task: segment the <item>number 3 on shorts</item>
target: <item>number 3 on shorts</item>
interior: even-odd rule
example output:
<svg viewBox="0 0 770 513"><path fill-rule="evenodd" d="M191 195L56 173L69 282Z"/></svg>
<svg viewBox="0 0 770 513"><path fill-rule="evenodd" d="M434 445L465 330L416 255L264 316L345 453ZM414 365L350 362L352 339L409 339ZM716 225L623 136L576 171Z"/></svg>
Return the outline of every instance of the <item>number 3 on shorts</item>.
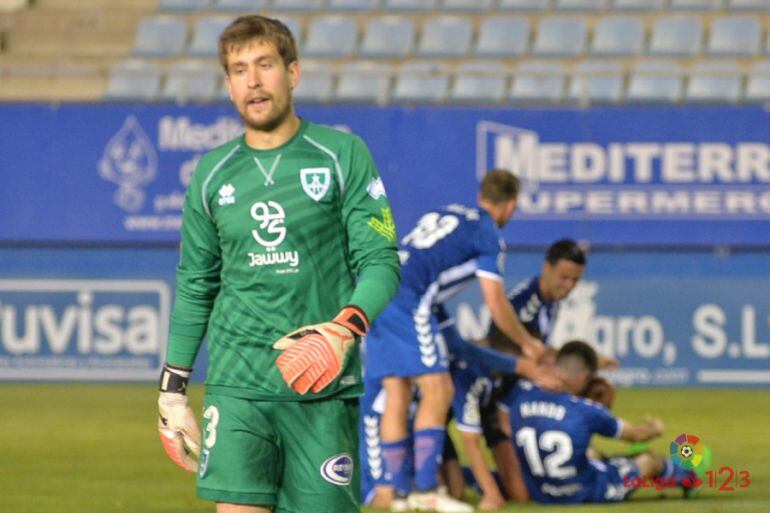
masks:
<svg viewBox="0 0 770 513"><path fill-rule="evenodd" d="M215 406L211 405L203 412L203 417L209 421L205 427L206 434L204 439L204 443L207 448L213 447L216 442L216 428L219 421L219 411Z"/></svg>

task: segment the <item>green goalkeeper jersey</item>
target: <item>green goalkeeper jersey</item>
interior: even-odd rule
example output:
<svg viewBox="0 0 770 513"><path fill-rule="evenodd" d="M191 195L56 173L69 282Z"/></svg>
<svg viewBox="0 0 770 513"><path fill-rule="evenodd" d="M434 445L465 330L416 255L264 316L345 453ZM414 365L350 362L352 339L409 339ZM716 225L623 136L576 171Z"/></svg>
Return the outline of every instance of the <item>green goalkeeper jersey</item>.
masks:
<svg viewBox="0 0 770 513"><path fill-rule="evenodd" d="M361 392L359 346L350 349L339 378L319 394L298 395L283 380L274 362L280 352L271 347L278 338L304 325L330 321L344 305L353 304L362 309L371 322L397 290L399 272L395 227L383 185L366 145L359 137L302 120L299 130L288 142L274 149L261 151L247 146L243 135L204 155L192 177L185 199L176 295L169 338L168 361L171 365L192 366L205 333L209 355L206 383L208 390L221 394L271 400L310 400L328 396L353 397Z"/></svg>

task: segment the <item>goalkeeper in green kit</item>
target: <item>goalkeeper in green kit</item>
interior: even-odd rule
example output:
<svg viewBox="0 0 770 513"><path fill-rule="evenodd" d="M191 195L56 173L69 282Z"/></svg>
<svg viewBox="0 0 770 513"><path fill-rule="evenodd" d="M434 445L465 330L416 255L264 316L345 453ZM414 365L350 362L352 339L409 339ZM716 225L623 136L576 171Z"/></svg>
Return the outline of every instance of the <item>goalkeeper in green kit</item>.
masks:
<svg viewBox="0 0 770 513"><path fill-rule="evenodd" d="M198 471L197 496L217 502L217 513L285 512L290 513L341 513L358 511L357 429L358 401L362 388L358 340L398 289L399 273L395 228L383 185L366 145L358 137L297 118L291 92L301 78L295 42L288 28L278 21L256 15L237 18L220 37L219 52L231 98L243 120L246 133L203 156L190 182L184 207L176 297L171 319L167 359L160 381L159 428L161 441L169 457L189 472ZM210 356L201 431L188 404L185 389L204 334Z"/></svg>

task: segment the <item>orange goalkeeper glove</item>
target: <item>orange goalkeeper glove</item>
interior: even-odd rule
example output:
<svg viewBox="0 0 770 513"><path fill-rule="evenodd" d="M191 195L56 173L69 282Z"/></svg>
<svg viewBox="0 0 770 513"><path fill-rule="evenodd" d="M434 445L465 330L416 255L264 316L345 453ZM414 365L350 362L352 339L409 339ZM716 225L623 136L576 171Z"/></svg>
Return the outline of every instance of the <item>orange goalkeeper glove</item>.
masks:
<svg viewBox="0 0 770 513"><path fill-rule="evenodd" d="M160 392L158 401L159 413L158 427L161 442L167 454L174 462L185 470L191 472L197 471L197 462L191 455L199 456L201 433L193 413L189 405L186 390L191 370L171 366L166 364L163 369L160 382Z"/></svg>
<svg viewBox="0 0 770 513"><path fill-rule="evenodd" d="M276 364L287 384L298 393L304 394L312 388L313 392L318 393L328 386L340 373L347 353L354 344L356 335L363 336L369 326L368 320L361 310L353 306L347 306L330 322L306 326L284 336L274 344L273 348L283 351L276 360Z"/></svg>

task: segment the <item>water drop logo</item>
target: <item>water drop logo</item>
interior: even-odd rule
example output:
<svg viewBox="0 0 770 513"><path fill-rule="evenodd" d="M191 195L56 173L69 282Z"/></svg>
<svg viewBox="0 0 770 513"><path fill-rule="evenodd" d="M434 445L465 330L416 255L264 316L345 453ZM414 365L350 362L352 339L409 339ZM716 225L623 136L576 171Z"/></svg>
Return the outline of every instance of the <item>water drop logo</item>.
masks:
<svg viewBox="0 0 770 513"><path fill-rule="evenodd" d="M157 173L157 155L155 149L134 115L127 117L122 127L109 141L106 146L102 157L99 163L99 173L101 177L118 185L118 189L114 195L114 203L127 212L135 212L141 209L144 204L145 192L141 188L153 181Z"/></svg>
<svg viewBox="0 0 770 513"><path fill-rule="evenodd" d="M689 470L695 470L703 463L704 457L704 448L701 443L700 438L695 435L690 435L683 433L678 436L670 445L670 455L673 462L682 469Z"/></svg>

